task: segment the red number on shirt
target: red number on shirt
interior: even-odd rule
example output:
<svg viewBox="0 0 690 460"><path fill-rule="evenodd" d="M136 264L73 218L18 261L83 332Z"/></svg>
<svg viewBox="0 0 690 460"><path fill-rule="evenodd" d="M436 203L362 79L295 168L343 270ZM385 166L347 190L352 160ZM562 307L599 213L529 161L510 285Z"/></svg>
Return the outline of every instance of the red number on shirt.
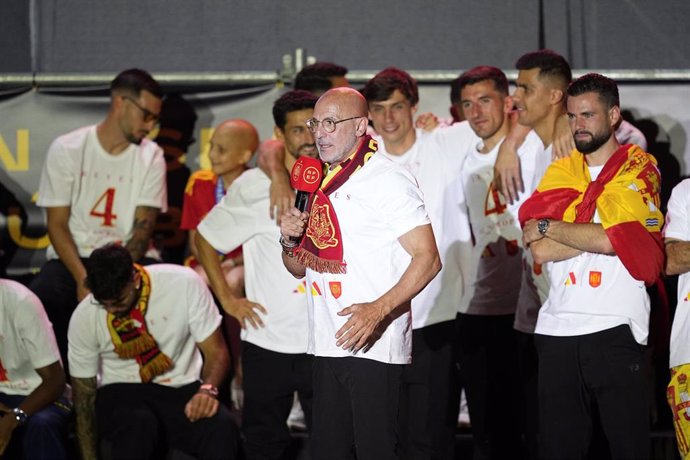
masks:
<svg viewBox="0 0 690 460"><path fill-rule="evenodd" d="M90 213L91 216L103 218L102 226L110 227L114 226L113 221L118 217L112 211L115 192L115 188L108 188L97 201L93 207Z"/></svg>
<svg viewBox="0 0 690 460"><path fill-rule="evenodd" d="M502 214L507 208L507 206L503 200L498 190L495 189L493 183L489 187L485 202L485 215L487 216L491 214Z"/></svg>

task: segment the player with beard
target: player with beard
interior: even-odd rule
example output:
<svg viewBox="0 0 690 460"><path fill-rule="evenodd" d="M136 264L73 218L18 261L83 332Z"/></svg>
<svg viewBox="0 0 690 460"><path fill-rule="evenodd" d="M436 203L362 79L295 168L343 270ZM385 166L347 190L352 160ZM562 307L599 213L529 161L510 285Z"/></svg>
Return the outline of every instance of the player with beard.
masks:
<svg viewBox="0 0 690 460"><path fill-rule="evenodd" d="M145 71L138 69L128 69L117 75L110 85L110 109L102 123L81 128L59 137L50 146L40 179L38 205L46 208L48 233L51 243L47 251L47 261L29 287L41 300L52 323L63 360L66 364L68 323L74 307L90 292L84 283L86 273L84 262L94 249L110 242L120 242L127 248L135 262L144 263L160 259L152 244L151 237L158 213L167 209L166 167L162 149L146 137L156 125L160 114L163 92L158 83Z"/></svg>
<svg viewBox="0 0 690 460"><path fill-rule="evenodd" d="M620 145L614 135L620 116L618 88L614 81L598 74L587 74L571 83L567 90L567 113L577 150L550 165L536 191L519 209L524 241L537 263L546 263L551 284L547 299L539 312L535 333L535 342L538 354L539 428L541 458L584 458L590 445L594 417L598 416L614 459L649 458L649 406L643 347L647 343L650 302L644 286L654 283L661 274L664 258L660 232L664 220L659 207L660 178L654 158L635 145Z"/></svg>

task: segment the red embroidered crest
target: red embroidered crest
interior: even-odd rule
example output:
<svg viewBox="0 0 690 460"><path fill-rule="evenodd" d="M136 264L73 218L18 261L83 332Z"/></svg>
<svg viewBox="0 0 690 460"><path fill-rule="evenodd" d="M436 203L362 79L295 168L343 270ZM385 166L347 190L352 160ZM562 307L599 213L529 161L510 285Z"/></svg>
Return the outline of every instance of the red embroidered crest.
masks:
<svg viewBox="0 0 690 460"><path fill-rule="evenodd" d="M342 286L340 281L330 281L329 284L330 291L334 298L338 299L342 294Z"/></svg>
<svg viewBox="0 0 690 460"><path fill-rule="evenodd" d="M590 286L595 288L600 286L601 284L602 279L602 275L600 271L590 271L589 276L589 282Z"/></svg>

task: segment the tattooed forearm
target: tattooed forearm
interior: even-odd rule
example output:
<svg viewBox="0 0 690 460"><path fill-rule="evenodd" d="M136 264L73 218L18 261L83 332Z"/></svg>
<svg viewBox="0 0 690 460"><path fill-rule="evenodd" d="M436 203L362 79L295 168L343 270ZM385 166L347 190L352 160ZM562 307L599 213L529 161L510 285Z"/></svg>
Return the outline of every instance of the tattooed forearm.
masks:
<svg viewBox="0 0 690 460"><path fill-rule="evenodd" d="M130 239L125 246L131 254L133 260L137 261L147 253L159 210L158 208L143 206L138 206L135 211L132 235Z"/></svg>
<svg viewBox="0 0 690 460"><path fill-rule="evenodd" d="M73 388L74 407L76 415L76 432L80 451L83 460L87 460L98 459L97 439L98 441L95 410L96 386L96 378L73 378L71 380Z"/></svg>

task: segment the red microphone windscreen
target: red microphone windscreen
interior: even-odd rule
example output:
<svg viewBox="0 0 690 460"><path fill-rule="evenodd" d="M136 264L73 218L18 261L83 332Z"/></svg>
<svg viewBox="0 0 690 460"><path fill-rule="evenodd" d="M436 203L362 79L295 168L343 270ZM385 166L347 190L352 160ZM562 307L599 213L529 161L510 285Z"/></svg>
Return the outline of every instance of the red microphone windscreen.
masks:
<svg viewBox="0 0 690 460"><path fill-rule="evenodd" d="M292 169L290 177L291 186L296 190L311 193L315 192L320 186L322 178L322 169L323 167L321 161L315 158L302 156L297 159Z"/></svg>

